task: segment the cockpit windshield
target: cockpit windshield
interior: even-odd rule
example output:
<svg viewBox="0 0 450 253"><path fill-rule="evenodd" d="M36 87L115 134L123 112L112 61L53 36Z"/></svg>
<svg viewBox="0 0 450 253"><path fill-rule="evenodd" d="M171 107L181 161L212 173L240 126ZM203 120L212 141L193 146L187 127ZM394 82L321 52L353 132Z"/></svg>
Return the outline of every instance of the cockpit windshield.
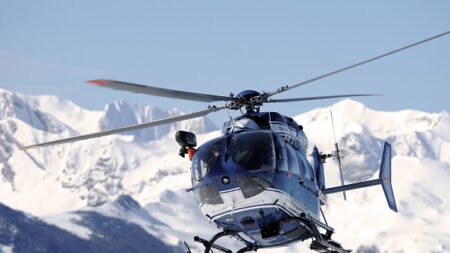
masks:
<svg viewBox="0 0 450 253"><path fill-rule="evenodd" d="M249 118L244 117L242 118L234 119L226 121L223 126L222 132L223 134L229 132L235 131L236 132L242 130L253 130L260 129L260 128L257 123L253 120Z"/></svg>
<svg viewBox="0 0 450 253"><path fill-rule="evenodd" d="M250 171L271 170L275 170L275 153L272 134L272 131L264 131L259 130L255 131L247 131L236 134L233 137L230 144L230 152L233 162Z"/></svg>

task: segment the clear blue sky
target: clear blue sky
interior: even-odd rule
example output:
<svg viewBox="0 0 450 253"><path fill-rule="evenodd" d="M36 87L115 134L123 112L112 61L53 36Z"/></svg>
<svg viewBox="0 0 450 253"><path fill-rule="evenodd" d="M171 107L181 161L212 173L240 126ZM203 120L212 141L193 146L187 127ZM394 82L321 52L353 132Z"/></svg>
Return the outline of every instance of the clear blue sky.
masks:
<svg viewBox="0 0 450 253"><path fill-rule="evenodd" d="M260 1L168 1L0 1L0 87L28 94L50 94L71 100L83 107L99 110L107 103L119 99L134 103L155 105L164 109L177 107L185 111L203 110L207 105L202 103L131 94L85 85L84 81L97 78L114 79L170 88L225 95L247 89L271 91L283 85L293 84L431 36L450 30L450 1ZM382 93L386 96L357 99L373 109L391 111L406 109L416 109L429 112L450 111L450 35L381 60L307 85L278 96L280 98L353 93ZM294 116L317 107L328 106L337 100L270 105L270 109ZM226 114L221 112L212 117L218 126Z"/></svg>

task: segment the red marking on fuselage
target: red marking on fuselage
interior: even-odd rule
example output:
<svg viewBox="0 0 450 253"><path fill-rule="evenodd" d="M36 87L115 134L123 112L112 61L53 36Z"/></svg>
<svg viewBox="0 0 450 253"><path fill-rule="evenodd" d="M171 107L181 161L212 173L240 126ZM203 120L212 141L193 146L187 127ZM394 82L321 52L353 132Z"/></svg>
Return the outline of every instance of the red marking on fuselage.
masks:
<svg viewBox="0 0 450 253"><path fill-rule="evenodd" d="M87 81L84 83L96 85L97 86L101 86L112 82L108 80L89 80L91 81Z"/></svg>
<svg viewBox="0 0 450 253"><path fill-rule="evenodd" d="M188 148L187 152L190 160L192 160L192 159L194 155L197 150L193 148Z"/></svg>

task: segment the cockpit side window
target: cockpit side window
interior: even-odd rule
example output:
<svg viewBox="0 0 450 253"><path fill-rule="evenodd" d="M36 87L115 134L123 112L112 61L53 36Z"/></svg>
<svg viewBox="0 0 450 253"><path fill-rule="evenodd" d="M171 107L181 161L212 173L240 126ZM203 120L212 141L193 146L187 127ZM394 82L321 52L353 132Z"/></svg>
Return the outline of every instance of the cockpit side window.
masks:
<svg viewBox="0 0 450 253"><path fill-rule="evenodd" d="M193 158L192 163L192 170L193 168L192 176L195 181L202 181L207 173L208 173L217 161L219 161L222 156L225 149L224 147L226 139L225 138L207 143L200 147Z"/></svg>
<svg viewBox="0 0 450 253"><path fill-rule="evenodd" d="M306 164L305 163L305 159L303 159L302 155L298 152L296 152L297 158L299 162L300 170L302 176L308 178L309 180L310 176L309 178L308 168Z"/></svg>
<svg viewBox="0 0 450 253"><path fill-rule="evenodd" d="M277 163L277 170L280 171L284 172L288 172L287 153L285 144L277 134L273 134L273 138L275 141L275 148Z"/></svg>
<svg viewBox="0 0 450 253"><path fill-rule="evenodd" d="M305 159L300 158L302 162L302 167L303 167L302 169L304 173L304 177L310 180L313 180L313 177L311 175L311 170L310 172L309 167Z"/></svg>
<svg viewBox="0 0 450 253"><path fill-rule="evenodd" d="M289 145L286 145L286 148L288 156L288 162L289 170L292 174L299 175L300 175L300 171L299 162L301 162L302 161L298 161L296 153L293 148Z"/></svg>
<svg viewBox="0 0 450 253"><path fill-rule="evenodd" d="M302 155L298 154L297 154L299 162L300 162L301 170L303 177L309 179L309 180L313 180L313 176L311 174L310 167L306 159L300 156Z"/></svg>
<svg viewBox="0 0 450 253"><path fill-rule="evenodd" d="M307 166L307 168L310 172L311 180L315 180L316 176L315 178L314 171L311 165L308 161L308 160L305 159L305 162Z"/></svg>

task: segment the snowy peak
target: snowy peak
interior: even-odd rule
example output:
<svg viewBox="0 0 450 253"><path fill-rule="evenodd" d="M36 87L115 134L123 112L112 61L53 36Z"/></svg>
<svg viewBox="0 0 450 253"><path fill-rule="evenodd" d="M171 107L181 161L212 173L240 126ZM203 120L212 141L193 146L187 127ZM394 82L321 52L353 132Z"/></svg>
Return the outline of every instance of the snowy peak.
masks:
<svg viewBox="0 0 450 253"><path fill-rule="evenodd" d="M133 105L123 102L114 102L107 105L104 111L90 111L79 107L71 102L52 96L28 96L0 89L0 193L2 202L15 208L29 211L35 214L44 214L77 209L84 206L96 206L123 194L138 191L149 186L152 182L145 173L162 164L171 163L172 157L160 162L161 152L149 152L149 149L156 149L173 138L174 130L181 129L201 133L216 128L205 118L201 118L135 132L128 136L115 135L63 145L23 151L18 151L19 147L35 143L43 142L97 131L107 128L141 123L178 114L178 110L164 111L152 106ZM48 200L52 204L41 205L39 197L49 194L55 197ZM133 179L127 181L136 186L132 190L122 182L129 174L133 174ZM172 171L168 174L179 174L184 171L179 167L176 171ZM175 154L179 151L175 146L170 154ZM165 140L156 146L149 141L157 142L161 140ZM160 170L165 172L165 168L155 168L156 171ZM172 164L178 166L178 161Z"/></svg>
<svg viewBox="0 0 450 253"><path fill-rule="evenodd" d="M133 198L128 195L121 195L114 201L114 205L115 205L129 211L138 210L142 209L138 202L136 202Z"/></svg>
<svg viewBox="0 0 450 253"><path fill-rule="evenodd" d="M181 113L178 109L166 111L150 106L134 105L119 101L108 104L103 111L88 111L68 101L50 96L25 96L0 89L0 203L44 217L46 221L72 232L82 239L86 237L104 242L102 237L117 238L118 243L136 239L122 229L129 229L145 236L135 242L140 244L151 235L177 248L184 239L191 245L192 235L208 237L218 231L200 212L194 195L185 191L190 185L190 161L177 156L179 148L172 135L178 129L196 132L199 145L220 135L219 131L199 134L214 129L206 118L194 119L147 131L106 137L47 148L18 151L20 145L51 140L116 127L177 115ZM344 175L347 183L373 178L378 171L384 140L393 144L393 186L400 214L390 213L382 189L375 187L349 193L347 202L341 201L342 195L330 195L328 205L323 208L329 222L336 230L335 238L346 247L356 249L362 244L361 252L406 252L445 252L450 246L447 230L450 213L448 197L450 174L450 118L448 113L427 113L410 110L395 112L381 112L372 110L353 100L344 100L328 108L319 108L295 117L296 121L303 126L311 147L315 145L322 151L330 154L334 149L334 141L329 111L332 107L339 146L342 150ZM325 167L327 188L340 184L336 163L327 160ZM306 252L308 242L277 250L276 252Z"/></svg>
<svg viewBox="0 0 450 253"><path fill-rule="evenodd" d="M114 201L110 201L98 206L85 208L83 211L94 211L101 214L109 217L113 217L130 221L134 222L138 224L147 224L148 232L158 235L159 227L166 227L167 225L151 216L138 202L128 195L119 195Z"/></svg>
<svg viewBox="0 0 450 253"><path fill-rule="evenodd" d="M116 101L105 105L104 114L99 121L99 127L101 131L105 130L122 127L130 125L139 124L178 115L183 114L177 109L173 109L169 111L164 111L156 107L152 106L133 105L122 101ZM206 118L198 118L187 121L153 127L146 129L123 133L123 135L133 135L136 141L149 141L163 138L174 131L182 129L187 131L191 131L200 134L218 129Z"/></svg>
<svg viewBox="0 0 450 253"><path fill-rule="evenodd" d="M120 217L122 218L126 218L130 219L132 216L136 219L142 220L148 222L149 224L162 226L166 226L165 224L158 220L150 216L148 212L135 200L131 196L127 195L120 195L112 204L106 203L103 208L111 210L117 210L121 213L126 215L126 217Z"/></svg>
<svg viewBox="0 0 450 253"><path fill-rule="evenodd" d="M2 89L0 89L0 120L13 119L17 119L32 127L45 132L53 134L59 134L66 130L70 131L70 135L82 134L143 123L176 115L183 114L177 109L165 111L153 106L149 106L135 105L120 101L111 102L105 106L104 111L92 111L84 109L69 101L63 100L54 96L28 96ZM165 125L123 134L128 135L134 135L137 141L149 141L163 138L172 131L178 129L182 129L199 133L204 133L218 129L213 123L206 118L199 118L170 125Z"/></svg>
<svg viewBox="0 0 450 253"><path fill-rule="evenodd" d="M365 129L381 138L392 135L396 135L408 133L416 131L421 132L437 128L442 124L450 121L450 117L448 112L444 111L440 113L428 113L412 110L406 110L394 112L390 112L376 111L368 108L361 103L350 99L345 99L329 107L316 109L296 117L307 123L317 121L329 121L330 110L332 110L336 122L340 122L339 127L336 128L336 132L344 131L345 132L350 131L362 133Z"/></svg>
<svg viewBox="0 0 450 253"><path fill-rule="evenodd" d="M184 121L178 122L173 124L173 130L183 130L192 132L197 133L205 133L213 131L218 130L217 126L216 126L206 117L202 117L204 118L195 118L188 121ZM175 116L183 114L181 111L176 108L173 109L169 111L169 112L171 116Z"/></svg>
<svg viewBox="0 0 450 253"><path fill-rule="evenodd" d="M13 93L9 91L2 89L0 89L0 118L3 119L11 117L15 116L14 115L14 110L13 103L14 105Z"/></svg>
<svg viewBox="0 0 450 253"><path fill-rule="evenodd" d="M357 101L346 99L326 108L319 108L295 117L298 123L303 125L311 145L316 145L324 152L330 152L334 150L334 140L331 123L330 109L333 113L337 140L344 156L343 163L346 179L352 181L364 180L370 178L379 168L381 154L384 141L390 142L393 147L393 155L408 156L438 160L450 163L450 154L444 151L448 149L449 141L450 117L447 111L439 113L428 113L411 110L406 110L395 112L385 112L372 110Z"/></svg>
<svg viewBox="0 0 450 253"><path fill-rule="evenodd" d="M50 114L42 111L35 103L30 103L26 96L8 91L6 90L0 89L0 120L12 119L13 118L20 120L33 127L46 132L53 133L59 133L63 131L66 127L63 123L54 117Z"/></svg>
<svg viewBox="0 0 450 253"><path fill-rule="evenodd" d="M132 125L143 123L158 119L161 119L169 116L169 113L163 111L158 108L151 106L132 105L122 101L116 101L106 105L102 116L99 121L99 127L101 131ZM148 141L158 139L168 134L170 130L170 125L164 125L146 129L123 133L126 135L133 135L137 141Z"/></svg>

